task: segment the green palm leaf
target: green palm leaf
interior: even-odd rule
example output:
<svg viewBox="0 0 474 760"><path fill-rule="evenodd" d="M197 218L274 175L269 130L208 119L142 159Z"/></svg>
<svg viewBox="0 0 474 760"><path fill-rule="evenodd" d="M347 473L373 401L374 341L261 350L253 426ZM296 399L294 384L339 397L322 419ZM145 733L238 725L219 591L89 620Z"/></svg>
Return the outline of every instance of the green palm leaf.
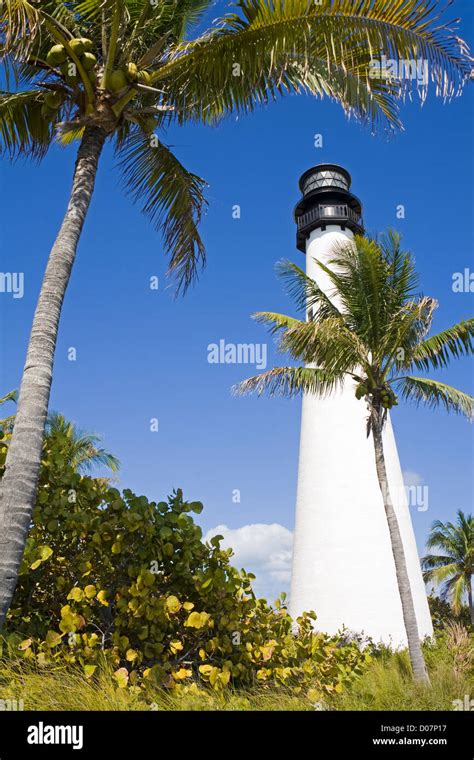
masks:
<svg viewBox="0 0 474 760"><path fill-rule="evenodd" d="M338 98L349 114L353 113L375 122L379 119L396 120L395 98L413 85L408 78L395 82L370 77L370 59L384 54L389 58L415 60L426 58L438 92L447 98L456 94L468 78L471 66L467 52L447 24L440 23L432 5L429 9L423 0L405 0L389 3L384 0L363 0L355 5L347 0L325 0L320 4L299 0L241 0L238 14L231 14L218 21L215 28L190 44L181 45L155 76L169 88L170 99L186 117L213 120L230 111L251 111L257 103L266 102L284 92L306 90L314 94ZM195 85L202 81L206 82L206 92ZM234 75L236 61L242 74ZM418 88L424 95L428 86Z"/></svg>
<svg viewBox="0 0 474 760"><path fill-rule="evenodd" d="M0 92L0 153L6 153L11 158L21 155L27 155L39 161L47 153L52 137L52 129L50 124L43 119L41 111L44 95L39 89L14 93L6 92Z"/></svg>
<svg viewBox="0 0 474 760"><path fill-rule="evenodd" d="M417 405L422 402L431 408L436 408L443 405L447 412L452 411L472 419L474 408L474 397L450 386L432 379L408 376L397 380L402 398L406 400L414 401Z"/></svg>
<svg viewBox="0 0 474 760"><path fill-rule="evenodd" d="M324 292L318 286L316 282L312 278L308 277L304 270L291 261L285 260L277 264L276 269L284 284L286 291L295 302L298 309L313 312L313 318L323 320L332 317L340 316L340 312Z"/></svg>
<svg viewBox="0 0 474 760"><path fill-rule="evenodd" d="M125 187L135 200L142 203L142 210L163 233L165 244L170 256L170 272L175 276L179 289L186 290L196 277L199 269L205 262L205 250L197 228L207 204L203 192L206 182L196 175L187 171L170 150L159 140L151 141L150 136L136 129L119 148L120 166Z"/></svg>
<svg viewBox="0 0 474 760"><path fill-rule="evenodd" d="M427 370L431 367L437 369L448 366L450 359L470 355L474 352L474 318L461 322L448 329L428 338L417 345L410 357L412 365L419 369Z"/></svg>
<svg viewBox="0 0 474 760"><path fill-rule="evenodd" d="M242 395L255 393L259 396L266 393L270 396L276 396L292 397L303 393L307 393L322 397L333 391L340 383L340 377L321 369L304 367L278 367L250 378L233 387L234 395Z"/></svg>

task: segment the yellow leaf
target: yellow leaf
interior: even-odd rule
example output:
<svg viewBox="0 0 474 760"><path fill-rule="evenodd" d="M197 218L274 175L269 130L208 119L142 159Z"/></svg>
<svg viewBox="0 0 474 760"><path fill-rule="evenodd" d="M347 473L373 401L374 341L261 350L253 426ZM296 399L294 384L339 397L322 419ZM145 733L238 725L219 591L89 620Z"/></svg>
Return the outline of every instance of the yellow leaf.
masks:
<svg viewBox="0 0 474 760"><path fill-rule="evenodd" d="M61 643L62 639L61 635L54 631L49 630L51 631L48 631L45 639L46 645L51 648L58 646Z"/></svg>
<svg viewBox="0 0 474 760"><path fill-rule="evenodd" d="M100 603L105 606L109 606L109 602L106 599L107 591L103 590L100 590L97 595L97 598Z"/></svg>
<svg viewBox="0 0 474 760"><path fill-rule="evenodd" d="M172 595L166 599L166 607L169 613L172 614L176 614L181 608L181 604L177 597Z"/></svg>
<svg viewBox="0 0 474 760"><path fill-rule="evenodd" d="M78 587L73 587L75 588L72 588L67 597L67 599L69 599L80 602L83 599L84 595L83 591Z"/></svg>
<svg viewBox="0 0 474 760"><path fill-rule="evenodd" d="M98 666L94 665L89 664L84 666L84 671L86 678L91 678L94 673L97 667Z"/></svg>
<svg viewBox="0 0 474 760"><path fill-rule="evenodd" d="M182 680L188 678L192 676L192 670L183 668L181 668L181 669L177 671L172 673L174 679L177 680Z"/></svg>
<svg viewBox="0 0 474 760"><path fill-rule="evenodd" d="M116 678L119 688L126 688L127 684L128 684L129 676L128 672L126 668L123 667L114 672L114 677Z"/></svg>
<svg viewBox="0 0 474 760"><path fill-rule="evenodd" d="M205 612L199 613L195 611L190 613L190 614L185 622L185 626L194 628L199 629L203 628L210 619L210 615Z"/></svg>

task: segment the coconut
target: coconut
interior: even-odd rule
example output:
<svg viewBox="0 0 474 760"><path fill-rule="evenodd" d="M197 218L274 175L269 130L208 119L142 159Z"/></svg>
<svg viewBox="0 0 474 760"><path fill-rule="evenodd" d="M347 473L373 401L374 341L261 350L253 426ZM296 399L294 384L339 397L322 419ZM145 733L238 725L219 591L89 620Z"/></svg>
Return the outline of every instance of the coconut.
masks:
<svg viewBox="0 0 474 760"><path fill-rule="evenodd" d="M85 38L75 38L69 41L69 45L70 47L77 56L81 56L85 51L83 39Z"/></svg>
<svg viewBox="0 0 474 760"><path fill-rule="evenodd" d="M125 70L126 75L129 81L136 81L138 76L138 68L136 64L132 62L131 62L126 65Z"/></svg>
<svg viewBox="0 0 474 760"><path fill-rule="evenodd" d="M89 52L85 52L81 57L81 63L86 70L89 71L94 68L97 62L97 59L95 55Z"/></svg>
<svg viewBox="0 0 474 760"><path fill-rule="evenodd" d="M61 72L65 77L70 76L77 74L77 68L74 62L68 60L60 65L60 68L59 66Z"/></svg>
<svg viewBox="0 0 474 760"><path fill-rule="evenodd" d="M147 71L143 70L143 71L138 72L138 78L137 76L138 82L139 82L145 85L150 85L151 83L151 73Z"/></svg>
<svg viewBox="0 0 474 760"><path fill-rule="evenodd" d="M93 48L93 41L87 38L79 38L79 40L82 44L84 53L91 52Z"/></svg>
<svg viewBox="0 0 474 760"><path fill-rule="evenodd" d="M63 63L67 60L67 54L63 44L59 44L52 47L49 51L46 59L48 64L52 66L57 66Z"/></svg>
<svg viewBox="0 0 474 760"><path fill-rule="evenodd" d="M62 102L63 98L61 94L57 92L49 92L45 95L44 102L50 109L55 110L59 108Z"/></svg>
<svg viewBox="0 0 474 760"><path fill-rule="evenodd" d="M119 69L111 71L109 78L109 89L113 92L117 92L121 90L128 85L128 81L125 72Z"/></svg>

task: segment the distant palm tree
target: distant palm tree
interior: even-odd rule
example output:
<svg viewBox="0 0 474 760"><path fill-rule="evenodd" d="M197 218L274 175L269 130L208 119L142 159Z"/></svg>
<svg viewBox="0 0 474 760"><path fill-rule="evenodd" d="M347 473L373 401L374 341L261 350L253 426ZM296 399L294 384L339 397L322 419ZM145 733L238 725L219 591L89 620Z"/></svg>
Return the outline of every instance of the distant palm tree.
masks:
<svg viewBox="0 0 474 760"><path fill-rule="evenodd" d="M194 281L206 256L197 226L206 207L203 180L186 169L160 137L170 124L213 123L232 113L248 113L286 93L305 92L319 98L328 97L340 103L347 114L375 126L380 122L399 127L397 100L413 86L424 95L428 87L401 74L400 79L372 63L387 59L427 61L437 94L448 98L459 93L470 75L471 57L452 24L440 22L441 3L422 0L359 0L355 3L344 0L239 0L236 11L214 21L210 29L191 40L186 36L212 4L209 0L41 0L4 0L0 4L0 53L7 90L0 93L0 149L10 155L41 159L56 139L64 145L80 140L68 206L48 262L34 318L19 397L17 416L0 491L0 626L11 601L35 499L61 310L94 187L100 156L107 141L115 148L124 186L163 233L165 248L170 255L170 269L183 291Z"/></svg>
<svg viewBox="0 0 474 760"><path fill-rule="evenodd" d="M413 369L424 370L446 366L451 359L474 352L474 319L462 322L436 335L427 337L437 303L433 298L415 296L417 278L411 256L400 249L400 237L393 230L378 240L360 236L349 242L336 245L327 266L318 261L319 267L329 276L339 307L295 264L286 261L279 267L300 307L313 310L313 318L306 322L281 314L266 312L254 314L257 321L270 325L273 333L279 334L279 348L294 359L305 362L305 367L278 367L244 381L234 389L241 394L252 392L293 396L302 392L323 397L345 382L353 382L356 398L365 401L368 409L367 434L373 438L377 475L385 509L413 671L416 680L429 682L421 646L401 535L387 479L382 433L388 410L398 403L395 389L406 400L434 407L442 407L471 417L474 398L441 382L408 374Z"/></svg>
<svg viewBox="0 0 474 760"><path fill-rule="evenodd" d="M466 515L458 509L456 523L448 522L444 523L438 520L433 522L426 546L430 549L437 548L443 554L428 554L422 558L423 575L425 582L432 582L437 585L442 584L441 593L441 599L449 600L455 614L459 615L462 609L463 598L467 596L472 626L474 626L474 613L472 587L472 577L474 573L474 516L470 514Z"/></svg>
<svg viewBox="0 0 474 760"><path fill-rule="evenodd" d="M64 416L56 412L52 412L48 415L46 427L46 438L48 442L53 443L57 440L61 442L61 452L65 458L65 463L83 474L98 466L103 466L116 473L120 466L120 461L113 455L97 445L102 439L95 434L85 432L77 428L75 424L70 421L66 420Z"/></svg>
<svg viewBox="0 0 474 760"><path fill-rule="evenodd" d="M9 415L9 416L0 420L0 432L4 435L10 434L13 427L13 423L16 415ZM0 406L9 401L17 402L18 395L17 391L11 391L4 396L0 398Z"/></svg>

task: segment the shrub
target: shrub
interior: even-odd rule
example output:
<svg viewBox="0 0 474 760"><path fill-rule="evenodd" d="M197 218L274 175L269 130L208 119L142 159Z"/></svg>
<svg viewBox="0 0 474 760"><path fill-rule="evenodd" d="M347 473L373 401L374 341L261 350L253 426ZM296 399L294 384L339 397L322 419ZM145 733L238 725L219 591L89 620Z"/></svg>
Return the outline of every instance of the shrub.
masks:
<svg viewBox="0 0 474 760"><path fill-rule="evenodd" d="M430 594L428 600L430 611L435 631L444 629L445 624L457 621L468 628L472 627L471 622L469 608L467 605L462 605L459 616L455 614L450 604L446 601L437 596Z"/></svg>
<svg viewBox="0 0 474 760"><path fill-rule="evenodd" d="M313 631L314 613L306 613L297 619L297 631L281 597L273 607L255 596L251 586L252 575L230 565L231 551L220 548L220 535L205 544L191 513L201 513L202 503L185 501L179 489L166 501L155 503L126 489L122 495L106 481L79 475L66 465L59 441L46 443L37 500L15 596L7 619L4 643L8 652L18 651L24 659L46 667L63 663L81 667L86 677L91 679L103 660L114 669L117 688L147 689L147 685L185 691L203 683L218 691L228 686L285 686L297 694L308 693L311 699L339 692L362 672L370 657L360 652L356 643L347 644Z"/></svg>

